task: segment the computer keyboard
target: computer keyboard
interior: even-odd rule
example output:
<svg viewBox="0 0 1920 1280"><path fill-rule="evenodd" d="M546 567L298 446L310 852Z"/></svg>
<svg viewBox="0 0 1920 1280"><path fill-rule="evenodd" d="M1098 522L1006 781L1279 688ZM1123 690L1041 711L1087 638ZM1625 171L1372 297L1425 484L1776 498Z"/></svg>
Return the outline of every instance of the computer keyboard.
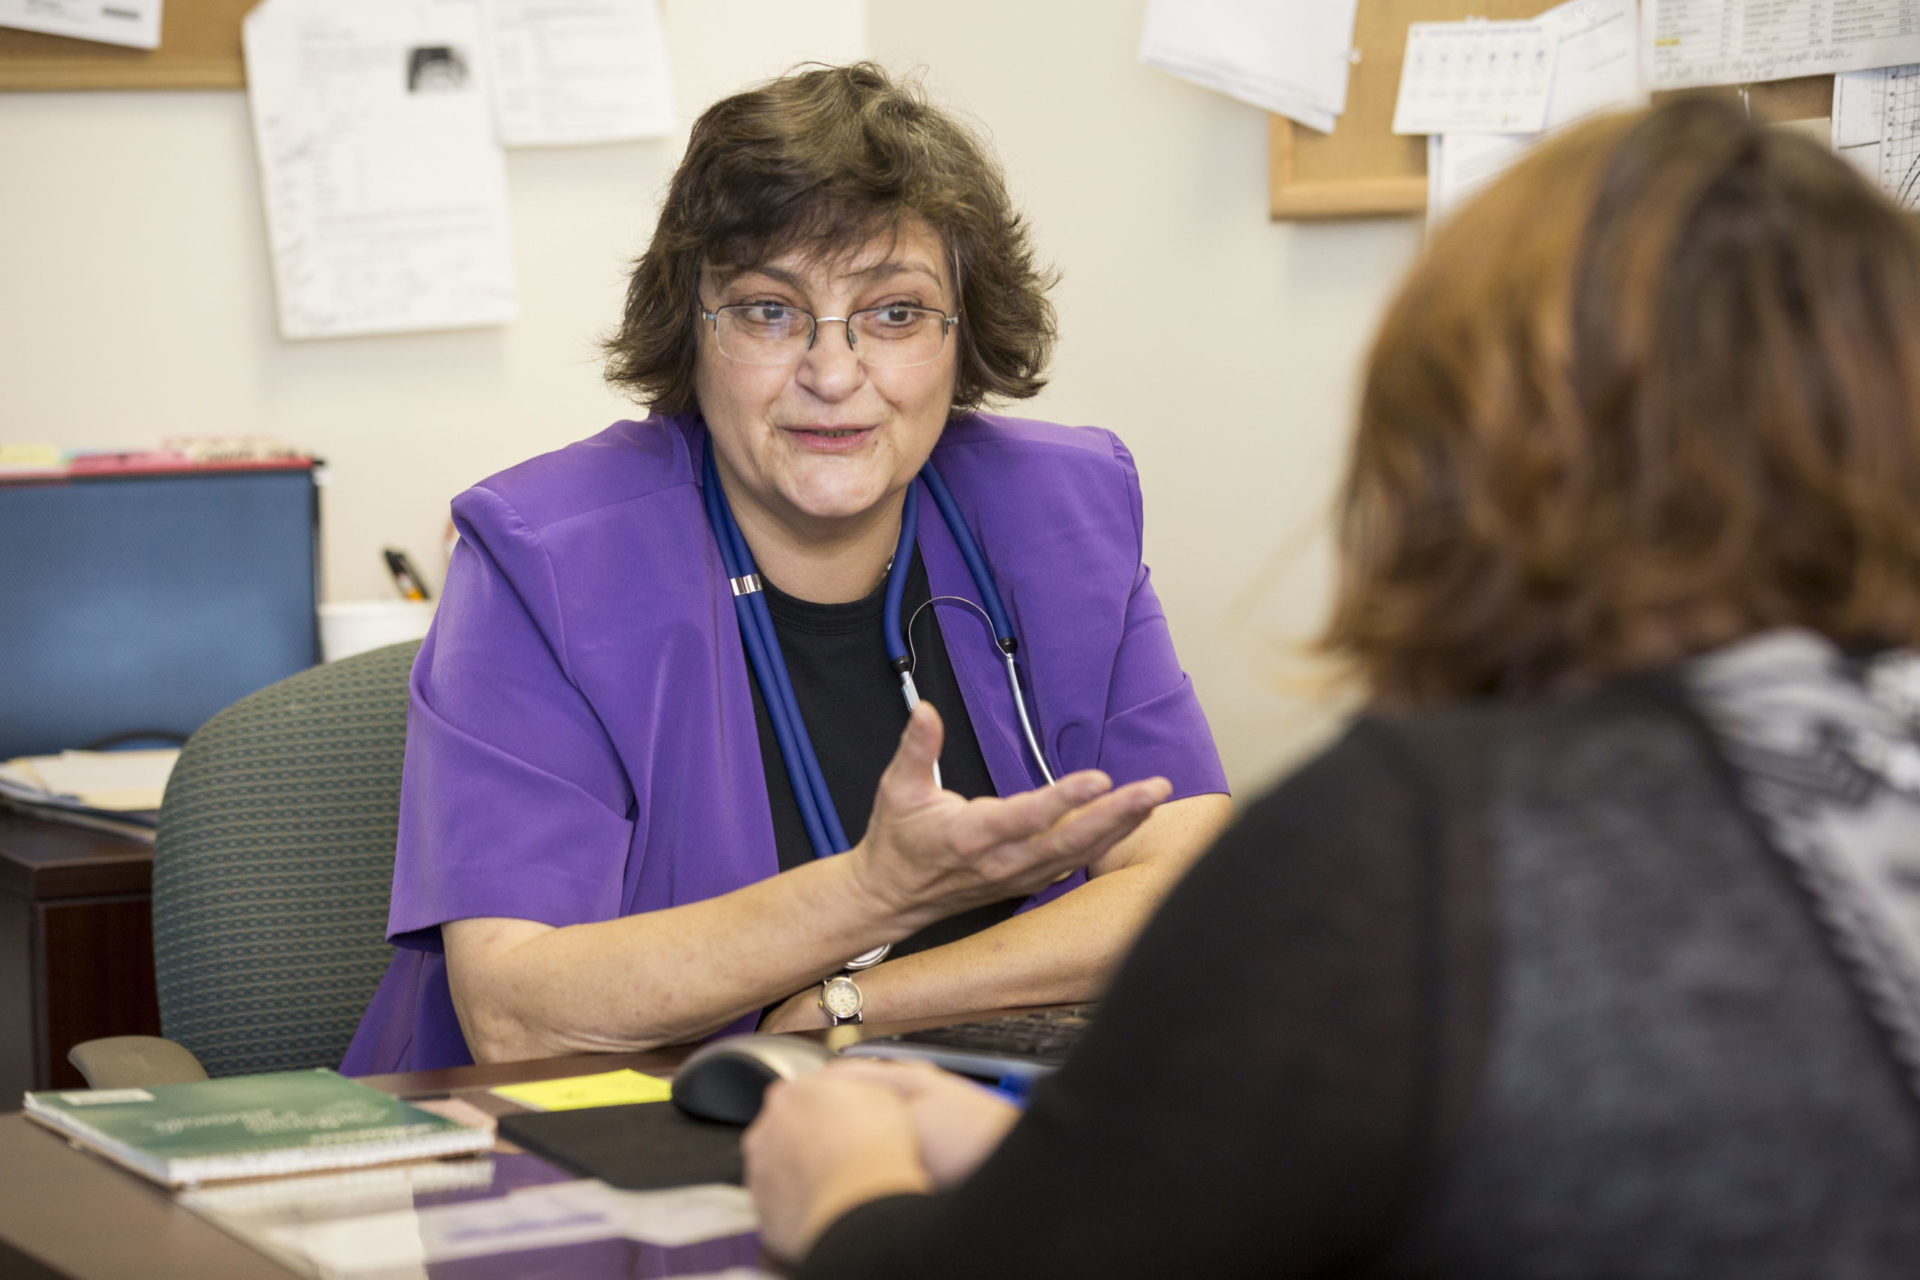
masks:
<svg viewBox="0 0 1920 1280"><path fill-rule="evenodd" d="M1083 1005L1018 1013L864 1040L842 1052L847 1056L923 1059L955 1071L987 1078L1031 1078L1050 1073L1060 1066L1091 1024L1095 1005Z"/></svg>

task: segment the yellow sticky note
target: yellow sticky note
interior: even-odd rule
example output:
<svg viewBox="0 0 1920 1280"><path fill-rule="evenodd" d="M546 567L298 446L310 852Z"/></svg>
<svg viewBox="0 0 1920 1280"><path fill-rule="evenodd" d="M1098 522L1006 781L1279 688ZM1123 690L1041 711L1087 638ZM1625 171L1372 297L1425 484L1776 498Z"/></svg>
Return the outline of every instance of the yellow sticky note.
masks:
<svg viewBox="0 0 1920 1280"><path fill-rule="evenodd" d="M566 1110L668 1100L671 1095L671 1082L629 1069L605 1073L497 1087L491 1090L496 1095L547 1111Z"/></svg>

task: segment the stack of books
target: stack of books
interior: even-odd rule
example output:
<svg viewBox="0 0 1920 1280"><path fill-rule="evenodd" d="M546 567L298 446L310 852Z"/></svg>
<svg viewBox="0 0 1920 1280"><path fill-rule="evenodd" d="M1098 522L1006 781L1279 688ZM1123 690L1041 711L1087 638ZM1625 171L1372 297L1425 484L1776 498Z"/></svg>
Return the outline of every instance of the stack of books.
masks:
<svg viewBox="0 0 1920 1280"><path fill-rule="evenodd" d="M27 1117L136 1172L168 1186L188 1186L210 1181L273 1176L488 1152L494 1143L491 1129L462 1125L328 1070L317 1069L242 1076L145 1088L34 1092L24 1095Z"/></svg>

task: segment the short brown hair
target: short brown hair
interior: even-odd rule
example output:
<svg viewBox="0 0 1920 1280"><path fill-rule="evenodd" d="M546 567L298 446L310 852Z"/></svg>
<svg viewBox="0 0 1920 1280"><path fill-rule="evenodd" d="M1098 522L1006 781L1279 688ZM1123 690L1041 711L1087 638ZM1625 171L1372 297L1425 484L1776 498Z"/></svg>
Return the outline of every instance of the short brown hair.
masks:
<svg viewBox="0 0 1920 1280"><path fill-rule="evenodd" d="M1054 338L1054 312L1046 297L1053 275L1037 266L1024 219L1013 208L997 164L973 133L874 63L805 69L720 101L700 116L662 208L654 235L631 276L622 325L606 343L608 380L664 413L695 408L693 371L698 344L698 289L702 268L743 271L797 247L829 256L897 230L906 219L921 218L940 237L956 275L959 311L955 412L976 408L989 397L1023 399L1039 392Z"/></svg>
<svg viewBox="0 0 1920 1280"><path fill-rule="evenodd" d="M1371 355L1341 519L1342 579L1326 643L1357 662L1376 697L1402 702L1546 690L1671 661L1768 627L1796 625L1863 646L1920 641L1920 233L1904 214L1816 141L1754 122L1724 100L1684 97L1644 113L1595 122L1547 144L1439 232L1393 306Z"/></svg>

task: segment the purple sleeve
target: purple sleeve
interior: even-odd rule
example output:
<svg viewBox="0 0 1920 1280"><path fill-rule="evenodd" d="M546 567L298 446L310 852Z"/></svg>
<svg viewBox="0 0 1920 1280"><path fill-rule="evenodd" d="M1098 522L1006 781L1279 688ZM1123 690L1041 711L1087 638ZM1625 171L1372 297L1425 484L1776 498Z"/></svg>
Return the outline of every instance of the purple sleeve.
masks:
<svg viewBox="0 0 1920 1280"><path fill-rule="evenodd" d="M1142 561L1137 567L1128 599L1122 636L1113 663L1097 765L1121 784L1147 776L1164 776L1173 784L1172 799L1229 791L1224 770L1207 721L1190 678L1180 665L1165 614L1151 583L1150 569ZM1109 436L1126 478L1137 548L1143 533L1143 501L1132 456L1118 437Z"/></svg>
<svg viewBox="0 0 1920 1280"><path fill-rule="evenodd" d="M620 915L623 874L633 836L632 797L618 758L593 708L567 673L565 629L552 569L538 537L499 496L476 488L455 501L460 536L435 622L413 670L389 938L398 945L438 950L437 926L453 919L494 916L530 919L556 927Z"/></svg>

